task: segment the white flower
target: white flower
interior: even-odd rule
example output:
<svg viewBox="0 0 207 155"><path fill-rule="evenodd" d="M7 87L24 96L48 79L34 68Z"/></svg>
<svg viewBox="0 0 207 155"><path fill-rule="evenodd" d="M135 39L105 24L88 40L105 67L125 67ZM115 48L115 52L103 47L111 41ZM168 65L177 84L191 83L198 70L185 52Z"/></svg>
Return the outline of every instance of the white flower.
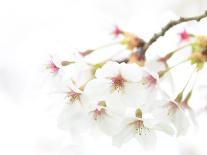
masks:
<svg viewBox="0 0 207 155"><path fill-rule="evenodd" d="M89 81L85 88L85 92L90 98L95 99L101 99L109 101L113 102L108 104L109 106L113 106L113 104L116 104L115 108L116 107L124 106L120 103L124 103L124 105L135 104L135 105L141 102L141 97L139 96L140 84L141 83L139 83L142 78L142 70L138 65L134 64L127 64L123 63L121 64L114 62L107 62L102 68L97 70L96 73L96 79Z"/></svg>
<svg viewBox="0 0 207 155"><path fill-rule="evenodd" d="M155 115L156 115L161 118L165 119L169 121L173 124L176 129L177 133L176 134L177 136L184 135L186 134L189 126L189 121L183 110L181 108L175 101L169 100L161 100L163 101L155 102L154 110L155 108L156 110Z"/></svg>
<svg viewBox="0 0 207 155"><path fill-rule="evenodd" d="M66 102L61 113L60 114L58 120L58 126L63 129L68 130L72 132L77 132L75 133L81 132L87 129L89 125L88 116L86 111L85 111L84 107L87 102L87 98L84 94L82 90L78 88L71 82L70 81L69 85L64 93L65 93L65 98Z"/></svg>
<svg viewBox="0 0 207 155"><path fill-rule="evenodd" d="M125 120L124 121L122 124L123 126L117 135L113 136L113 144L119 147L124 143L125 143L132 139L132 138L136 138L140 144L144 149L150 149L154 147L156 143L157 136L156 135L156 131L161 131L171 135L175 134L173 129L169 124L164 121L158 119L150 118L146 119L142 118L142 111L139 109L137 109L135 118L129 118Z"/></svg>
<svg viewBox="0 0 207 155"><path fill-rule="evenodd" d="M90 105L88 112L88 113L90 117L91 124L94 128L96 126L97 128L107 135L111 136L114 135L117 131L120 121L121 115L120 118L113 114L107 106L106 102L104 101L99 101L97 102L92 103L94 104L89 103Z"/></svg>

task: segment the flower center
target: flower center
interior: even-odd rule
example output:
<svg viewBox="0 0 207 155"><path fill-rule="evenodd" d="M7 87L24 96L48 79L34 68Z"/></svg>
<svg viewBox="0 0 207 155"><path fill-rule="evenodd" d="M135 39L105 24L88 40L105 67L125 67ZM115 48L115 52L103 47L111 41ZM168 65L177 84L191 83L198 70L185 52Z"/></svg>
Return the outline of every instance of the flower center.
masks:
<svg viewBox="0 0 207 155"><path fill-rule="evenodd" d="M81 93L73 92L75 91L71 91L67 93L67 96L72 104L73 103L76 101L80 101L80 97Z"/></svg>
<svg viewBox="0 0 207 155"><path fill-rule="evenodd" d="M124 83L125 81L121 75L117 75L119 76L114 77L110 80L112 80L112 86L115 90L119 90L123 88L124 87Z"/></svg>
<svg viewBox="0 0 207 155"><path fill-rule="evenodd" d="M138 135L146 135L151 131L149 129L144 126L144 124L143 120L138 120L134 122L135 128Z"/></svg>
<svg viewBox="0 0 207 155"><path fill-rule="evenodd" d="M103 108L100 109L96 108L93 112L92 110L93 116L92 114L94 121L95 119L95 121L99 119L104 115L106 114L106 110Z"/></svg>

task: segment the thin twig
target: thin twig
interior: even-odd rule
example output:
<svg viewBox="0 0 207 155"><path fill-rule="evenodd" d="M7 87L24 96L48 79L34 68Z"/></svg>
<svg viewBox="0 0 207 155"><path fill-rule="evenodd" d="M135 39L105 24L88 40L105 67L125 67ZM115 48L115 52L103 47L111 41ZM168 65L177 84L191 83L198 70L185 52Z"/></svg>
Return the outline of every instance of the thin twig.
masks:
<svg viewBox="0 0 207 155"><path fill-rule="evenodd" d="M162 28L160 32L154 34L151 39L147 42L143 48L140 53L141 55L145 55L145 54L148 49L159 37L164 36L167 31L173 27L181 23L195 20L195 21L199 22L202 19L206 17L207 17L207 9L203 14L198 16L190 17L184 18L186 17L181 17L177 20L173 20L168 23L167 25Z"/></svg>

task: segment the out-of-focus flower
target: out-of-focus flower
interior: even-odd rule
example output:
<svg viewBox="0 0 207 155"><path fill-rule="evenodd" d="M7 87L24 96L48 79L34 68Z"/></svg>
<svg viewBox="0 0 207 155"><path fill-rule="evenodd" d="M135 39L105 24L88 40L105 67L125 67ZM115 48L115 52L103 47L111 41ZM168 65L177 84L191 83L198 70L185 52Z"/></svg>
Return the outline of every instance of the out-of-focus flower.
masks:
<svg viewBox="0 0 207 155"><path fill-rule="evenodd" d="M176 135L178 136L185 135L187 132L189 125L189 121L183 110L181 108L178 103L172 100L164 100L157 102L155 107L153 108L156 109L154 114L161 118L167 120L165 121L170 121L174 126L175 127L177 132Z"/></svg>
<svg viewBox="0 0 207 155"><path fill-rule="evenodd" d="M50 60L50 61L46 66L47 69L50 70L51 73L56 74L57 74L60 68L52 61L54 60Z"/></svg>
<svg viewBox="0 0 207 155"><path fill-rule="evenodd" d="M84 131L88 127L89 123L88 119L87 114L85 111L84 107L88 101L87 102L87 97L84 95L82 90L74 85L74 83L70 82L66 90L64 91L65 97L65 104L63 107L63 109L59 116L58 121L58 126L63 129L68 130L72 132L80 132Z"/></svg>

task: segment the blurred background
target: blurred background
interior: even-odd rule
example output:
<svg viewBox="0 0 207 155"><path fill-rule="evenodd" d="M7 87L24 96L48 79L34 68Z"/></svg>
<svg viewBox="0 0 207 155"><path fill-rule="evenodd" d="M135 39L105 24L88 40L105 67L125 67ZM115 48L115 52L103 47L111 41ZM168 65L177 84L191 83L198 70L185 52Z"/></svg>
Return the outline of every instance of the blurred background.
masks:
<svg viewBox="0 0 207 155"><path fill-rule="evenodd" d="M207 115L205 114L199 117L199 128L189 133L188 136L174 139L159 134L157 147L154 151L144 152L136 141L132 141L121 148L112 147L110 138L100 135L89 136L85 135L78 137L61 130L57 127L56 118L60 109L61 99L53 96L53 83L51 77L46 73L45 66L51 55L59 55L63 53L91 48L107 43L111 41L110 33L113 29L113 25L118 25L124 30L136 33L139 36L147 40L164 25L171 19L175 19L179 16L192 16L200 14L207 9L207 0L17 0L0 0L0 154L5 155L76 155L95 155L116 154L123 155L127 154L158 155L203 155L207 154L206 147L207 128L206 121ZM204 20L199 23L193 22L187 24L183 24L178 28L171 32L159 41L150 49L157 52L155 55L162 51L171 50L178 45L174 36L169 34L175 34L187 27L194 32L203 34L207 34L207 22ZM181 83L187 79L178 75L174 82ZM195 99L196 105L202 101ZM203 77L205 85L206 73ZM189 68L185 68L186 72Z"/></svg>

